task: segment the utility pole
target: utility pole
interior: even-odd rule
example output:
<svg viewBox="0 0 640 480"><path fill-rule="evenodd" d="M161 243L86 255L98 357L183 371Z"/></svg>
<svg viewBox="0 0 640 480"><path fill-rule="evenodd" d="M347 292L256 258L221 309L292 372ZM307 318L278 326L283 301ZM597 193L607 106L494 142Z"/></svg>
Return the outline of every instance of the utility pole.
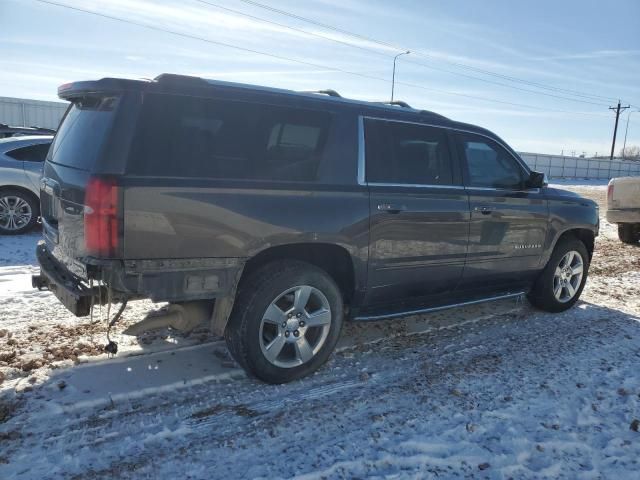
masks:
<svg viewBox="0 0 640 480"><path fill-rule="evenodd" d="M629 105L625 107L621 107L621 103L619 99L617 107L609 107L610 110L615 110L616 114L615 125L613 135L612 145L610 157L610 161L612 161L614 157L615 144L618 124L619 118L621 111L628 109L631 106Z"/></svg>
<svg viewBox="0 0 640 480"><path fill-rule="evenodd" d="M629 124L629 120L632 113L636 113L640 112L640 110L630 110L628 114L628 116L626 124L625 135L623 145L623 158L625 155L626 144L628 131Z"/></svg>
<svg viewBox="0 0 640 480"><path fill-rule="evenodd" d="M395 101L394 100L394 92L395 82L396 62L397 58L402 55L406 55L411 53L408 49L406 52L402 52L394 56L393 65L392 81L391 98L391 102Z"/></svg>

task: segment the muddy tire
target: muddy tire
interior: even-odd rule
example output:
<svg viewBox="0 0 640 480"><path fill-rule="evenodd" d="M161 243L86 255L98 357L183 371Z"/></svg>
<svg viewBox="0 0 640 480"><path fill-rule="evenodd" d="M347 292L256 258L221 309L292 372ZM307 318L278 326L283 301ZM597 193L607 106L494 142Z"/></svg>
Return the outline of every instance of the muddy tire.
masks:
<svg viewBox="0 0 640 480"><path fill-rule="evenodd" d="M536 281L532 290L527 296L528 300L536 307L542 310L550 312L560 312L571 308L578 300L586 282L590 260L588 252L583 242L574 237L567 237L558 242L545 268Z"/></svg>
<svg viewBox="0 0 640 480"><path fill-rule="evenodd" d="M262 267L241 282L233 310L225 330L225 339L232 356L248 374L268 383L278 384L292 381L311 374L327 361L337 342L342 328L344 307L341 292L331 277L323 270L313 265L298 261L274 261Z"/></svg>

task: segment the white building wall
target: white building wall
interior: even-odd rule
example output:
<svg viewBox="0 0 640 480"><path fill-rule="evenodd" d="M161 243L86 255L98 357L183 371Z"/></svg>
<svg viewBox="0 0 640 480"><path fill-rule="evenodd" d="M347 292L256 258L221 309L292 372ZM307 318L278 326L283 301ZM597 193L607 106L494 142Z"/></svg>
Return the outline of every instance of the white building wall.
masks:
<svg viewBox="0 0 640 480"><path fill-rule="evenodd" d="M64 102L55 102L24 99L8 97L0 97L0 123L15 126L34 126L48 128L57 129L60 121L66 110L68 103Z"/></svg>

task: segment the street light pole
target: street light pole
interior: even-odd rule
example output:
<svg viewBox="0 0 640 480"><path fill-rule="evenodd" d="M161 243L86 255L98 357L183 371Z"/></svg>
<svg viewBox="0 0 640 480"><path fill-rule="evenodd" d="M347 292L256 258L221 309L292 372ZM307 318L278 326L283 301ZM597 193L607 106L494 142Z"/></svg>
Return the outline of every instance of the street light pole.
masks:
<svg viewBox="0 0 640 480"><path fill-rule="evenodd" d="M402 52L394 56L393 65L392 81L391 98L391 102L395 101L394 100L394 95L395 79L396 65L396 61L398 57L404 55L412 53L408 49L406 52Z"/></svg>
<svg viewBox="0 0 640 480"><path fill-rule="evenodd" d="M636 113L640 112L640 110L632 111L631 109L628 114L628 116L626 124L625 135L623 145L623 158L626 158L625 155L626 144L628 131L629 124L629 120L632 113Z"/></svg>

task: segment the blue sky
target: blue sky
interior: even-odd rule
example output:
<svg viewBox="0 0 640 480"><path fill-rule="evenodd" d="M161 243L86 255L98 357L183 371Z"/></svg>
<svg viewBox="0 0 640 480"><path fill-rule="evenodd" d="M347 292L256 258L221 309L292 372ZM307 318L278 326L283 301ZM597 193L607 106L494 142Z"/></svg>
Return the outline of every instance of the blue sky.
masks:
<svg viewBox="0 0 640 480"><path fill-rule="evenodd" d="M172 1L150 0L59 0L55 2L215 41L307 62L302 64L164 33L29 0L0 0L0 95L55 100L57 86L68 81L114 76L153 78L164 71L301 90L333 88L345 96L368 100L389 99L392 57L400 51L384 44L410 49L415 52L398 60L396 96L416 107L432 110L458 120L479 124L493 130L520 151L601 154L609 152L614 115L606 108L619 98L640 108L640 0L563 0L511 1L504 0L394 1L334 0L294 1L255 1L382 42L378 43L340 33L237 0L207 0L217 7L194 0ZM576 96L481 73L469 67L590 95ZM640 112L631 116L628 144L640 145ZM624 113L618 133L618 150L622 145L627 117ZM510 88L504 85L568 98L557 98ZM219 6L256 17L243 16Z"/></svg>

